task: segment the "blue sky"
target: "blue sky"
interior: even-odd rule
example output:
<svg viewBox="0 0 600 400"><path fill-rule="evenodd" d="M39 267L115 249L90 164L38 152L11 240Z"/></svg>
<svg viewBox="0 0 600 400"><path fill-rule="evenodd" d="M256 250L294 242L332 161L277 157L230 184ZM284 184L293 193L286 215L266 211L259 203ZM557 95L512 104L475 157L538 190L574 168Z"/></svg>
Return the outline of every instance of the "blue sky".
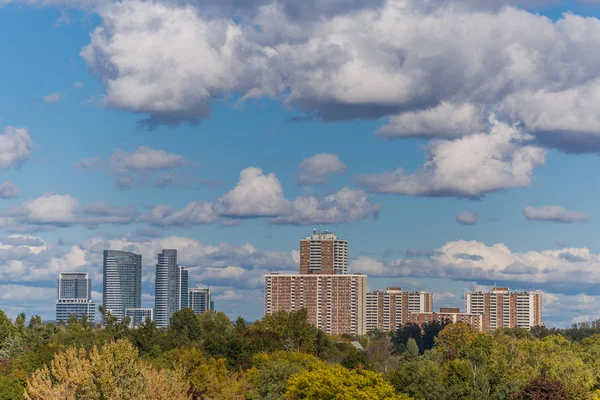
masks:
<svg viewBox="0 0 600 400"><path fill-rule="evenodd" d="M562 326L599 317L600 255L596 175L600 132L600 57L596 55L600 37L599 4L594 1L466 1L358 0L351 2L316 0L302 5L286 0L255 0L235 8L235 2L122 1L0 0L0 77L0 203L0 305L11 317L22 311L53 319L56 279L59 271L86 271L92 274L96 301L101 303L101 249L128 249L144 255L144 305L152 307L155 254L165 247L179 248L181 265L190 266L190 284L213 287L217 309L253 320L262 316L262 275L267 272L296 270L298 242L314 228L331 229L350 242L351 271L368 273L372 289L394 284L412 290L426 289L435 293L434 307L462 304L463 291L497 284L544 291L544 321L549 325Z"/></svg>

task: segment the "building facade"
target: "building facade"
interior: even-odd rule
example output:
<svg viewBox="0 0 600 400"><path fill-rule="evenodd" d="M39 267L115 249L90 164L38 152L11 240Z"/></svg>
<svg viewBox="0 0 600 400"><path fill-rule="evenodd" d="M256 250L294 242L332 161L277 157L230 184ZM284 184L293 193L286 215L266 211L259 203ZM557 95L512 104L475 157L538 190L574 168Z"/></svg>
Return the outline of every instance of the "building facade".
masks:
<svg viewBox="0 0 600 400"><path fill-rule="evenodd" d="M155 298L154 319L158 327L166 327L169 325L171 316L180 309L187 307L188 299L188 272L185 268L178 265L177 260L177 250L173 249L164 249L157 256L155 291Z"/></svg>
<svg viewBox="0 0 600 400"><path fill-rule="evenodd" d="M469 292L465 293L465 312L471 314L481 314L484 316L483 327L484 332L504 327L509 328L513 328L517 327L530 330L532 327L542 325L542 297L541 293L535 292L513 292L506 288L495 287L491 292Z"/></svg>
<svg viewBox="0 0 600 400"><path fill-rule="evenodd" d="M184 267L180 267L178 272L177 289L178 301L177 310L188 307L188 297L189 279L188 270Z"/></svg>
<svg viewBox="0 0 600 400"><path fill-rule="evenodd" d="M87 273L69 272L59 274L57 287L56 318L56 322L67 322L71 316L75 316L79 319L85 316L90 323L95 323L95 304L91 299L91 281Z"/></svg>
<svg viewBox="0 0 600 400"><path fill-rule="evenodd" d="M205 312L214 310L214 304L211 297L210 289L206 288L191 288L188 292L188 307L193 310L195 314L200 314Z"/></svg>
<svg viewBox="0 0 600 400"><path fill-rule="evenodd" d="M131 252L112 250L105 250L103 256L103 306L106 312L112 314L120 322L125 314L125 310L129 308L141 308L141 287L142 265L142 256Z"/></svg>
<svg viewBox="0 0 600 400"><path fill-rule="evenodd" d="M366 320L366 288L367 276L358 274L301 274L291 275L269 274L265 276L265 314L269 315L281 311L295 311L304 308L308 311L308 321L324 332L337 335L345 334L360 335L367 333Z"/></svg>
<svg viewBox="0 0 600 400"><path fill-rule="evenodd" d="M300 240L300 274L348 274L348 241L338 239L336 235L326 230L323 232L318 232L314 230L312 236Z"/></svg>
<svg viewBox="0 0 600 400"><path fill-rule="evenodd" d="M457 308L441 308L439 312L418 312L409 314L409 323L416 324L420 326L430 322L436 322L455 323L462 322L468 324L475 330L481 332L483 331L484 317L482 314L475 314L463 313Z"/></svg>
<svg viewBox="0 0 600 400"><path fill-rule="evenodd" d="M396 331L400 326L410 322L409 317L411 313L427 312L432 312L433 302L433 294L425 291L411 292L403 292L401 288L397 287L389 287L384 291L378 290L367 293L367 331L371 331L378 330L383 332Z"/></svg>
<svg viewBox="0 0 600 400"><path fill-rule="evenodd" d="M149 318L152 322L154 319L154 313L152 308L127 308L124 315L130 319L129 324L130 327L137 327L145 323L146 319Z"/></svg>

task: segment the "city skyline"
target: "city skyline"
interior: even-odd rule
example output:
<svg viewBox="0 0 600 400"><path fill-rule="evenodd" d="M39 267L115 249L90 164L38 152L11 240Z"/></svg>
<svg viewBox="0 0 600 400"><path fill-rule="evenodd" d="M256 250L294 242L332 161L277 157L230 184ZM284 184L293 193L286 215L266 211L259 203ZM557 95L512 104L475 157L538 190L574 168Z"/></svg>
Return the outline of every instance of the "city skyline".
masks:
<svg viewBox="0 0 600 400"><path fill-rule="evenodd" d="M600 149L600 118L596 117L600 64L595 56L600 34L600 2L589 0L457 1L376 0L295 2L287 0L251 0L236 8L229 2L217 2L12 0L0 2L0 35L12 39L0 42L0 50L10 62L0 64L3 80L0 107L0 306L12 319L21 312L53 320L57 276L62 270L89 273L94 303L102 303L102 251L108 248L142 255L141 308L155 307L156 255L163 249L178 249L190 283L209 285L218 308L233 317L260 318L263 311L263 275L297 271L300 257L297 241L316 229L334 232L348 241L347 270L369 275L369 290L399 286L408 291L429 290L440 307L462 307L464 291L489 290L495 285L521 291L542 290L545 324L560 327L600 318L600 209L596 200L600 190L594 183Z"/></svg>

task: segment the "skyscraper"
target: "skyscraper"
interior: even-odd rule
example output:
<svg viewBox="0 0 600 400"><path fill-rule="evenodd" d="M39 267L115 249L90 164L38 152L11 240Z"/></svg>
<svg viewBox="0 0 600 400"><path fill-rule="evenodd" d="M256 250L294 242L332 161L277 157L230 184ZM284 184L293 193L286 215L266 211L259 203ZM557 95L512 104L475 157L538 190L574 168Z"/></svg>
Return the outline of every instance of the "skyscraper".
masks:
<svg viewBox="0 0 600 400"><path fill-rule="evenodd" d="M125 315L125 310L129 308L141 308L141 285L142 263L142 255L124 251L112 250L105 250L103 260L103 306L105 311L111 313L120 322Z"/></svg>
<svg viewBox="0 0 600 400"><path fill-rule="evenodd" d="M300 240L300 274L348 274L348 241L338 239L336 235L326 230L322 232L314 230L312 236Z"/></svg>
<svg viewBox="0 0 600 400"><path fill-rule="evenodd" d="M158 261L156 268L155 301L154 319L158 327L166 327L169 325L171 316L177 311L184 307L187 307L188 287L188 271L183 267L178 266L177 261L177 250L173 249L164 249L157 255Z"/></svg>
<svg viewBox="0 0 600 400"><path fill-rule="evenodd" d="M69 272L60 273L57 288L56 315L57 322L64 322L68 321L69 317L73 315L80 319L85 315L91 323L95 323L95 304L91 299L91 279L89 279L87 273Z"/></svg>
<svg viewBox="0 0 600 400"><path fill-rule="evenodd" d="M542 294L535 292L512 292L507 288L502 288L496 287L490 292L469 292L465 293L465 312L473 314L483 314L483 331L493 330L504 327L512 328L517 327L527 329L536 326L542 325Z"/></svg>
<svg viewBox="0 0 600 400"><path fill-rule="evenodd" d="M178 305L177 310L188 307L188 286L189 288L188 279L188 270L180 266L179 269L177 285L178 287Z"/></svg>
<svg viewBox="0 0 600 400"><path fill-rule="evenodd" d="M211 299L210 289L206 288L191 288L188 292L188 307L193 310L195 314L200 314L210 310L214 310L214 305Z"/></svg>

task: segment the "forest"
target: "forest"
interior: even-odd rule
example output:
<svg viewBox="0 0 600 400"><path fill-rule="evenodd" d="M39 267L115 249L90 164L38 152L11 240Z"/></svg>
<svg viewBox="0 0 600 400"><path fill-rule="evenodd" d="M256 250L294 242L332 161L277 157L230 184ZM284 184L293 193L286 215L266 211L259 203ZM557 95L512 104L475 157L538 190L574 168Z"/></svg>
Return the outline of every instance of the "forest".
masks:
<svg viewBox="0 0 600 400"><path fill-rule="evenodd" d="M173 314L169 329L159 329L150 319L136 329L105 315L103 328L72 317L67 324L43 323L39 315L27 319L23 313L12 321L0 310L0 400L77 400L81 399L142 400L201 399L236 400L315 399L414 400L496 399L525 400L600 399L600 323L582 324L563 330L535 327L530 331L519 329L504 329L489 333L481 333L464 324L431 323L422 327L406 325L389 334L375 332L359 337L326 335L308 323L305 310L268 316L249 324L241 317L232 322L223 312L212 312L196 315L188 308Z"/></svg>

